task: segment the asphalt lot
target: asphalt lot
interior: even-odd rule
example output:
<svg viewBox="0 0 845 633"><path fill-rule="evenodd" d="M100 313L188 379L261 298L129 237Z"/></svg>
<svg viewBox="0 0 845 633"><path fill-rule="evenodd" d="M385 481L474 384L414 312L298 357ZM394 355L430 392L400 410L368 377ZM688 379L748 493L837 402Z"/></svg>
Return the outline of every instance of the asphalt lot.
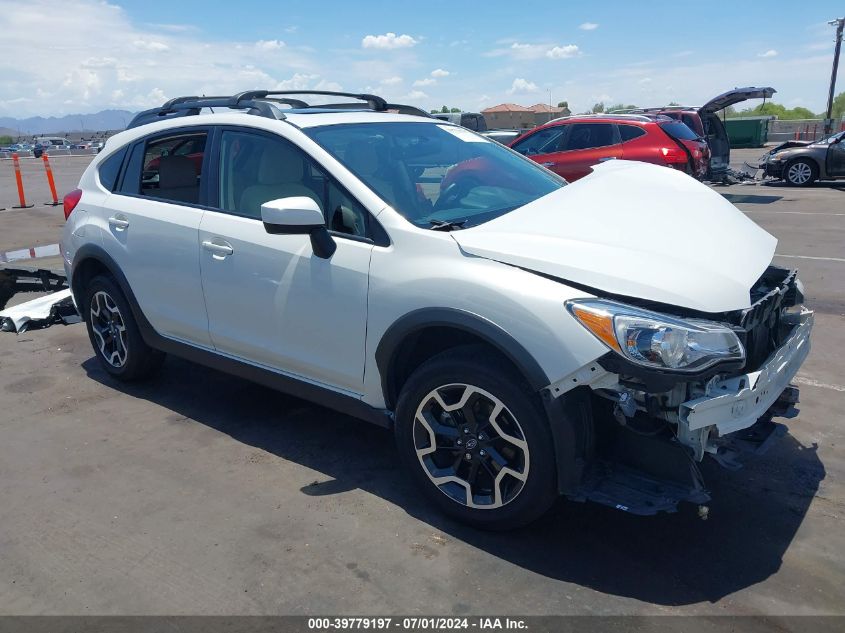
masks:
<svg viewBox="0 0 845 633"><path fill-rule="evenodd" d="M800 268L809 306L818 311L812 353L800 374L800 415L789 421L790 435L740 472L727 472L707 463L704 470L713 496L709 521L700 521L691 506L674 515L640 518L594 505L560 501L550 515L526 529L506 534L483 533L458 525L433 512L399 470L389 433L328 410L171 357L153 382L129 386L112 381L99 369L81 324L0 337L0 614L631 614L845 614L845 434L842 413L845 403L845 277L845 183L799 190L778 186L739 185L716 188L779 240L777 263ZM0 252L57 242L63 219L61 208L41 207L0 212ZM73 188L88 158L58 157L52 162L61 193ZM24 173L36 202L47 200L41 163L33 160ZM0 207L16 204L10 164L0 161ZM762 150L735 151L735 162L758 157Z"/></svg>

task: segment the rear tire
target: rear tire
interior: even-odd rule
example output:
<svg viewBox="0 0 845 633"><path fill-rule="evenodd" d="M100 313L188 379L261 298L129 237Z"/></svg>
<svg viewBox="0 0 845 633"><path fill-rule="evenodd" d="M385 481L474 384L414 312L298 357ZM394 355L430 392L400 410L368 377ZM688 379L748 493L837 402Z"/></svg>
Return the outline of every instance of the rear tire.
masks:
<svg viewBox="0 0 845 633"><path fill-rule="evenodd" d="M794 160L787 164L784 174L784 179L790 186L803 187L811 185L818 177L818 166L811 160L799 158Z"/></svg>
<svg viewBox="0 0 845 633"><path fill-rule="evenodd" d="M123 293L111 277L99 274L87 284L84 294L83 312L90 341L101 367L110 375L121 381L132 381L146 378L158 370L164 360L165 354L148 346L143 340L131 309Z"/></svg>
<svg viewBox="0 0 845 633"><path fill-rule="evenodd" d="M396 409L395 434L398 449L405 466L427 497L445 513L460 521L483 529L506 530L528 524L543 515L557 499L555 454L548 420L539 400L522 378L504 359L481 346L463 346L440 354L422 364L403 385Z"/></svg>

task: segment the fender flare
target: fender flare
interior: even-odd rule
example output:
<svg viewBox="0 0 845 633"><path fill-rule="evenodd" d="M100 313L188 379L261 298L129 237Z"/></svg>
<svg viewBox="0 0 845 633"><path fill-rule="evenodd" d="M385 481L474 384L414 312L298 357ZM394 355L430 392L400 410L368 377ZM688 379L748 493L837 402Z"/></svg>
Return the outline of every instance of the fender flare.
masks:
<svg viewBox="0 0 845 633"><path fill-rule="evenodd" d="M144 342L152 347L158 347L160 343L160 337L147 319L140 307L123 272L111 256L101 247L94 244L85 244L77 250L72 264L69 284L78 306L82 310L81 302L84 289L80 285L81 280L79 272L83 264L88 261L95 261L107 269L109 273L117 283L126 298L138 326Z"/></svg>
<svg viewBox="0 0 845 633"><path fill-rule="evenodd" d="M429 327L452 327L477 336L491 345L511 361L527 380L530 387L539 394L552 434L555 452L558 490L561 494L573 494L577 489L583 476L586 458L590 452L591 436L591 416L589 399L584 392L553 399L547 388L551 381L533 356L504 329L491 321L473 313L453 308L423 308L409 313L396 320L384 334L375 352L375 359L380 375L383 393L387 408L393 411L397 395L391 382L398 351L406 338Z"/></svg>
<svg viewBox="0 0 845 633"><path fill-rule="evenodd" d="M524 376L533 390L538 392L550 384L550 379L531 354L502 327L483 317L467 311L454 308L434 307L415 310L397 319L384 333L375 351L375 360L380 376L383 394L388 408L394 408L397 396L391 382L398 351L406 338L430 327L451 327L476 336L488 343L509 359Z"/></svg>

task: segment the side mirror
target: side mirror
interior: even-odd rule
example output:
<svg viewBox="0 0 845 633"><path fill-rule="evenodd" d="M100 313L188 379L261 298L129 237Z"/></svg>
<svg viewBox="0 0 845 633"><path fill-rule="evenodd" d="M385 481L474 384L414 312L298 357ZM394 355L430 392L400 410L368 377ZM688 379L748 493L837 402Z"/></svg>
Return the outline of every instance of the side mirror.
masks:
<svg viewBox="0 0 845 633"><path fill-rule="evenodd" d="M261 205L261 217L266 231L271 234L309 234L314 254L321 258L328 259L333 255L336 249L336 243L328 232L323 214L318 205L312 198L302 196L284 198L268 201Z"/></svg>

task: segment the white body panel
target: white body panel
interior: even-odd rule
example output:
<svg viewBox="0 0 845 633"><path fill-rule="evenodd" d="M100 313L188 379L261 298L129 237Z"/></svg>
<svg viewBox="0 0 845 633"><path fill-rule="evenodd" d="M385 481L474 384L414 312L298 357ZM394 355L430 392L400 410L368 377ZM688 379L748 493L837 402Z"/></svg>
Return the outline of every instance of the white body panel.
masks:
<svg viewBox="0 0 845 633"><path fill-rule="evenodd" d="M146 198L113 194L105 201L110 210L104 221L102 234L103 246L124 273L145 315L155 329L162 335L210 347L210 341L203 292L199 277L199 246L197 238L200 221L204 213L202 209Z"/></svg>
<svg viewBox="0 0 845 633"><path fill-rule="evenodd" d="M337 237L337 250L329 260L314 256L308 234L284 235L268 234L260 220L207 210L198 233L201 243L210 242L228 246L233 251L227 256L202 247L200 258L210 334L215 348L230 355L360 395L362 391L366 329L368 274L372 244Z"/></svg>
<svg viewBox="0 0 845 633"><path fill-rule="evenodd" d="M608 350L572 318L563 305L566 300L591 295L545 278L502 264L462 253L454 239L456 233L435 232L414 227L389 207L378 217L394 242L389 248L374 247L370 276L370 304L368 324L365 400L375 406L383 406L382 386L374 358L377 347L387 329L400 318L416 310L428 308L453 308L479 316L503 329L535 359L552 382L604 354Z"/></svg>
<svg viewBox="0 0 845 633"><path fill-rule="evenodd" d="M646 163L611 160L594 168L594 173L566 187L485 224L455 233L455 238L466 252L515 265L618 295L635 297L707 312L719 312L747 308L750 303L749 289L772 261L777 241L716 192L682 173Z"/></svg>

